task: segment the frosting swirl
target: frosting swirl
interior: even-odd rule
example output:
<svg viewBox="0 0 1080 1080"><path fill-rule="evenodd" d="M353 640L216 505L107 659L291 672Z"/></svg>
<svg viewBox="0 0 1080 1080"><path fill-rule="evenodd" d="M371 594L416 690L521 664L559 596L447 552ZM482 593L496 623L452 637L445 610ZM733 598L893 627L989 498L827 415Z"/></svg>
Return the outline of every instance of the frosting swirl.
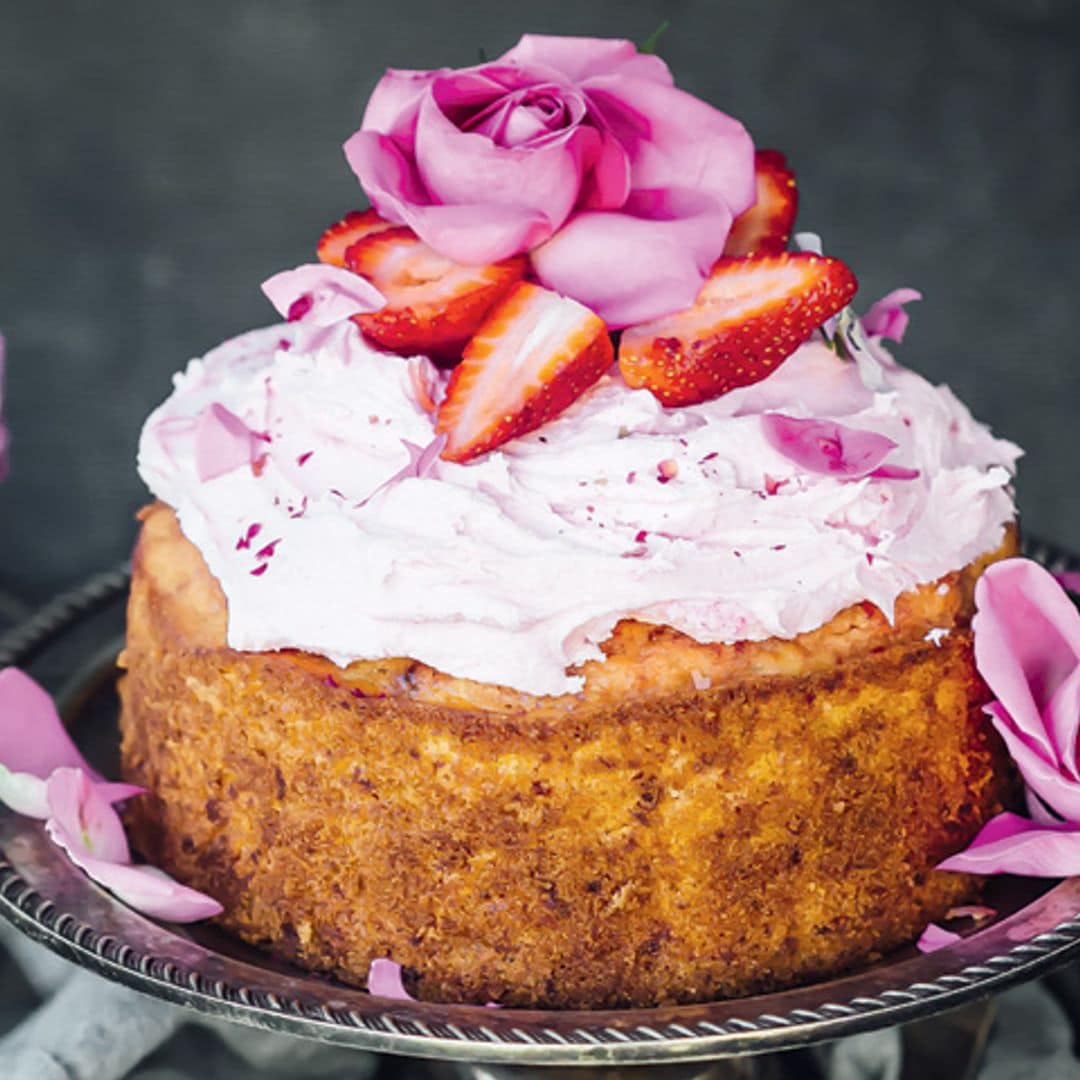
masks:
<svg viewBox="0 0 1080 1080"><path fill-rule="evenodd" d="M1009 484L1019 448L990 434L947 389L890 365L886 391L867 390L854 367L817 342L807 343L766 380L699 405L669 411L646 391L630 391L617 375L606 376L556 420L466 466L438 461L421 475L407 475L419 448L433 441L432 420L418 401L417 385L437 382L438 374L425 359L406 360L375 350L348 321L326 329L293 323L254 331L222 345L175 377L175 392L147 419L139 446L139 471L153 493L176 510L185 535L199 548L228 599L230 646L244 650L304 649L344 665L354 660L409 656L444 672L543 695L579 689L567 667L602 655L599 646L621 618L668 624L703 642L788 638L817 627L854 602L869 599L889 615L899 593L957 569L997 545L1015 512ZM885 436L898 445L887 458L898 474L849 479L807 472L769 443L760 416L769 412L833 420ZM256 433L261 453L255 461L200 481L197 463L198 422L211 405L222 406Z"/></svg>

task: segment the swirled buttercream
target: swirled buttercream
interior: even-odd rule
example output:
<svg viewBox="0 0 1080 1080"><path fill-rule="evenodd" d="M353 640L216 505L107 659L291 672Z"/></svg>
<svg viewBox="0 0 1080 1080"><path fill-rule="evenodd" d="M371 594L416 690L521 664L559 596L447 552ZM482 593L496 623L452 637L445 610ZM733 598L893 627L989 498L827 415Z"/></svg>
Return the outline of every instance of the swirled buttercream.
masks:
<svg viewBox="0 0 1080 1080"><path fill-rule="evenodd" d="M899 593L942 576L995 547L1015 512L1009 483L1019 448L990 434L951 393L900 367L889 367L887 390L869 391L853 366L816 341L807 344L765 381L694 407L666 410L646 391L630 391L615 373L604 378L556 420L466 466L443 462L409 476L418 449L433 442L432 420L418 399L417 385L438 385L434 367L374 350L348 321L326 329L294 324L253 331L223 345L176 376L174 392L144 425L139 452L139 472L154 494L176 510L184 533L200 550L228 599L228 644L240 650L304 649L343 665L353 660L408 656L450 674L546 695L574 691L582 682L567 667L602 655L599 647L621 618L668 624L705 643L788 637L816 628L853 602L871 600L889 616ZM760 416L769 412L833 420L883 435L897 444L886 459L897 474L853 479L805 472L767 440ZM249 426L264 450L254 461L200 482L196 462L199 419L211 405L223 406Z"/></svg>

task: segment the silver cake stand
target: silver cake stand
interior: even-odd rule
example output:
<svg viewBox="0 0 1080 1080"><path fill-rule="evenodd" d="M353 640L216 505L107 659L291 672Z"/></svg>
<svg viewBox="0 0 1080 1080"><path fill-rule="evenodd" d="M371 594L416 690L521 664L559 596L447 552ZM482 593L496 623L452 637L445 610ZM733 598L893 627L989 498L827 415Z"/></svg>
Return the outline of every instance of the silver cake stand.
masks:
<svg viewBox="0 0 1080 1080"><path fill-rule="evenodd" d="M790 1049L932 1016L1045 973L1080 954L1080 878L1051 883L998 879L989 901L998 911L997 919L950 947L924 956L909 947L848 976L782 992L700 1005L611 1011L536 1011L388 1000L278 962L211 926L183 928L148 920L119 903L73 867L44 834L41 824L0 810L0 914L29 937L79 965L148 994L215 1017L361 1049L440 1062L449 1075L481 1077L528 1076L535 1069L557 1067L610 1069L650 1065L644 1072L671 1079L716 1075L704 1062ZM92 761L108 773L116 769L117 737L113 665L121 640L128 571L122 566L59 598L0 641L0 667L16 663L56 694L79 744ZM1043 543L1029 543L1027 553L1054 569L1080 569L1079 559Z"/></svg>

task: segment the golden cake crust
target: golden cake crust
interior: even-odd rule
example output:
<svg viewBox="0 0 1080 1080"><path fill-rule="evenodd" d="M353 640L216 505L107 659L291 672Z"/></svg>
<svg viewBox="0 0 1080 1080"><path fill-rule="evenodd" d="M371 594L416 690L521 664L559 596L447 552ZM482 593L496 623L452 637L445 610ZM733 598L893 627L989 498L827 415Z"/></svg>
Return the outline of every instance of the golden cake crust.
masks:
<svg viewBox="0 0 1080 1080"><path fill-rule="evenodd" d="M973 583L984 562L1015 551L1015 531L985 560L900 598L894 628L870 605L857 605L797 640L705 647L668 628L622 622L606 645L607 661L585 664L583 693L547 699L445 676L406 658L336 667L324 659L296 652L244 653L227 648L221 590L167 507L147 509L135 559L121 694L125 777L151 790L130 812L135 845L171 873L224 902L223 925L302 964L362 985L371 959L389 957L405 966L415 993L425 998L554 1007L630 1006L734 996L832 974L912 939L926 923L975 893L975 879L932 870L1008 801L1013 779L1004 750L980 711L987 694L973 667L969 623ZM949 630L938 646L924 637L932 626Z"/></svg>

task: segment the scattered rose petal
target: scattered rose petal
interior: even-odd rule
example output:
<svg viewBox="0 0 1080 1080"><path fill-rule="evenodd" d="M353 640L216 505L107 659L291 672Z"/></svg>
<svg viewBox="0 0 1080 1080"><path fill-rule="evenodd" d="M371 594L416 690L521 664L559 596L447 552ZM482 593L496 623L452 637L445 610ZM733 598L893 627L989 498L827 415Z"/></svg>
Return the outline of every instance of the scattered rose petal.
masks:
<svg viewBox="0 0 1080 1080"><path fill-rule="evenodd" d="M402 439L401 441L409 457L408 463L381 484L357 505L362 508L378 494L407 479L427 477L438 464L440 455L448 440L447 433L438 434L427 446L421 447L408 440Z"/></svg>
<svg viewBox="0 0 1080 1080"><path fill-rule="evenodd" d="M160 870L151 866L137 866L115 863L90 855L74 836L57 821L51 819L46 826L48 834L89 877L107 889L126 904L152 917L178 923L194 922L220 915L223 909L221 904L209 897L174 881Z"/></svg>
<svg viewBox="0 0 1080 1080"><path fill-rule="evenodd" d="M764 435L773 448L800 467L815 474L836 476L845 479L856 480L873 474L883 460L898 445L890 439L875 432L851 428L832 421L796 418L777 413L767 413L761 419Z"/></svg>
<svg viewBox="0 0 1080 1080"><path fill-rule="evenodd" d="M909 317L904 308L905 304L923 299L921 292L909 287L901 287L892 291L873 304L862 318L862 326L867 335L890 339L899 343L902 342L909 323Z"/></svg>
<svg viewBox="0 0 1080 1080"><path fill-rule="evenodd" d="M882 465L869 474L872 478L879 479L910 480L918 479L921 474L920 470L901 466L891 465Z"/></svg>
<svg viewBox="0 0 1080 1080"><path fill-rule="evenodd" d="M113 807L81 769L59 768L54 771L47 782L47 797L50 821L55 823L66 833L76 838L81 848L86 854L107 862L126 864L130 862L130 853L121 820Z"/></svg>
<svg viewBox="0 0 1080 1080"><path fill-rule="evenodd" d="M915 945L921 953L930 953L954 944L962 939L961 935L945 929L934 923L929 923Z"/></svg>
<svg viewBox="0 0 1080 1080"><path fill-rule="evenodd" d="M890 390L890 385L882 355L873 346L863 331L862 324L850 307L845 307L837 316L834 340L841 342L844 351L850 359L856 363L860 378L866 388L876 393Z"/></svg>
<svg viewBox="0 0 1080 1080"><path fill-rule="evenodd" d="M64 727L51 697L32 679L17 668L10 667L0 670L0 763L13 773L25 773L43 780L47 779L56 768L66 767L83 769L93 780L101 780L78 751Z"/></svg>
<svg viewBox="0 0 1080 1080"><path fill-rule="evenodd" d="M1057 826L1040 824L1006 811L986 824L967 849L943 861L937 869L983 875L1006 873L1024 876L1059 878L1080 874L1080 826L1066 823Z"/></svg>
<svg viewBox="0 0 1080 1080"><path fill-rule="evenodd" d="M388 959L374 959L370 965L367 980L368 992L374 996L404 1001L416 1001L404 988L401 965Z"/></svg>
<svg viewBox="0 0 1080 1080"><path fill-rule="evenodd" d="M201 482L207 482L244 465L252 465L260 455L263 442L241 419L220 403L212 403L202 410L197 421L195 433L195 456L196 474Z"/></svg>
<svg viewBox="0 0 1080 1080"><path fill-rule="evenodd" d="M983 905L963 905L949 909L945 916L946 920L966 918L972 919L977 923L986 921L993 918L998 914L996 909Z"/></svg>
<svg viewBox="0 0 1080 1080"><path fill-rule="evenodd" d="M47 786L46 780L26 772L12 772L0 764L0 802L16 813L44 821L49 815L49 808L46 790Z"/></svg>
<svg viewBox="0 0 1080 1080"><path fill-rule="evenodd" d="M281 315L292 321L298 321L326 328L360 313L374 312L385 306L385 297L366 279L345 269L324 264L308 264L276 274L262 283L262 290Z"/></svg>

